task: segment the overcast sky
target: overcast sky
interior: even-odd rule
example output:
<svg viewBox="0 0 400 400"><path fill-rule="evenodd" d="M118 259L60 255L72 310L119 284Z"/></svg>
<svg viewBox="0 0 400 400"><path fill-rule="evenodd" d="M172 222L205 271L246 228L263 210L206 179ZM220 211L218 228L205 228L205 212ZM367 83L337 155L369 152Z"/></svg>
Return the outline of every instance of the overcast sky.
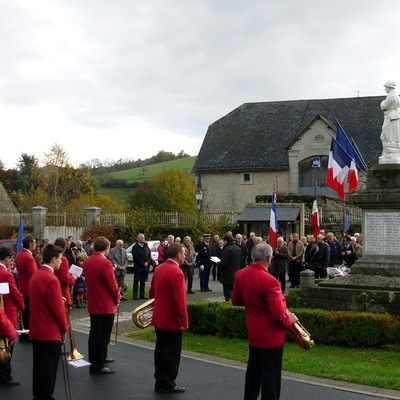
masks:
<svg viewBox="0 0 400 400"><path fill-rule="evenodd" d="M265 101L366 96L384 95L383 83L391 78L400 84L400 36L399 32L400 0L350 0L133 0L0 0L0 128L2 144L0 158L7 168L14 168L22 153L33 154L41 161L55 142L66 150L73 165L94 159L107 160L150 158L160 150L197 154L209 125L243 103Z"/></svg>

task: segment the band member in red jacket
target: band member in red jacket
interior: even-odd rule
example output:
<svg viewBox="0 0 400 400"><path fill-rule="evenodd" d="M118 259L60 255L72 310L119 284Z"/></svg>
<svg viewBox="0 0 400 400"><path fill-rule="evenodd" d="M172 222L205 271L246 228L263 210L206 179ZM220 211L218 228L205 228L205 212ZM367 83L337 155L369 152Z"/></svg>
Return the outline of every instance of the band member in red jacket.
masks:
<svg viewBox="0 0 400 400"><path fill-rule="evenodd" d="M34 399L53 399L52 395L54 391L59 360L61 353L61 342L68 328L66 311L62 297L60 284L53 272L60 268L62 260L63 248L49 244L43 248L43 265L31 278L29 284L30 301L32 310L30 324L30 336L32 337L33 353L33 393Z"/></svg>
<svg viewBox="0 0 400 400"><path fill-rule="evenodd" d="M0 305L0 337L4 337L8 339L9 345L12 345L14 340L15 339L17 334L15 328L11 322L7 317L3 308ZM14 381L10 381L12 382L2 382L1 381L0 386L14 386L19 385L19 383Z"/></svg>
<svg viewBox="0 0 400 400"><path fill-rule="evenodd" d="M168 247L167 254L168 258L166 262L158 266L154 272L149 293L149 297L155 299L152 320L152 324L155 328L157 338L154 357L155 363L155 392L184 392L185 388L176 385L175 380L178 374L181 353L182 341L182 331L188 328L188 315L186 305L186 287L184 275L178 266L182 265L185 259L185 251L184 246L180 243L173 243Z"/></svg>
<svg viewBox="0 0 400 400"><path fill-rule="evenodd" d="M67 240L62 237L60 237L55 240L54 244L59 247L63 248L63 253L62 262L60 268L54 273L59 280L62 292L62 296L67 300L68 309L72 309L71 290L71 286L77 281L77 277L69 274L69 264L68 260L65 256L65 251L67 247Z"/></svg>
<svg viewBox="0 0 400 400"><path fill-rule="evenodd" d="M107 347L110 339L115 313L115 306L118 306L120 299L120 293L114 275L113 264L106 257L110 248L110 243L108 239L104 237L97 237L94 242L94 253L85 261L83 265L85 280L87 288L87 304L91 324L88 342L90 369L90 374L102 375L115 373L109 368L105 367L105 363L115 361L107 356Z"/></svg>
<svg viewBox="0 0 400 400"><path fill-rule="evenodd" d="M29 286L30 277L38 270L37 264L33 256L33 253L36 248L36 241L34 237L28 235L23 238L22 243L23 248L17 255L15 261L15 265L18 272L18 288L24 298L25 308L22 314L23 323L25 329L29 329L30 319L30 309ZM22 335L18 338L20 342L29 342L30 338L26 335Z"/></svg>
<svg viewBox="0 0 400 400"><path fill-rule="evenodd" d="M232 297L232 304L238 306L245 306L249 348L249 356L246 375L244 400L257 400L261 387L261 399L278 400L280 396L283 347L285 339L285 331L290 328L297 318L294 314L288 314L286 310L286 303L278 282L268 271L268 267L272 258L273 250L268 244L258 244L252 250L251 254L253 261L249 266L236 272Z"/></svg>
<svg viewBox="0 0 400 400"><path fill-rule="evenodd" d="M10 271L13 261L13 254L12 250L6 247L0 247L0 283L8 283L9 293L3 295L3 300L4 310L8 318L15 328L18 323L18 312L23 310L25 306L22 294L18 291L13 273ZM19 382L12 379L12 374L11 359L3 365L0 365L0 385L14 386L19 385ZM13 352L13 345L10 345L11 355Z"/></svg>

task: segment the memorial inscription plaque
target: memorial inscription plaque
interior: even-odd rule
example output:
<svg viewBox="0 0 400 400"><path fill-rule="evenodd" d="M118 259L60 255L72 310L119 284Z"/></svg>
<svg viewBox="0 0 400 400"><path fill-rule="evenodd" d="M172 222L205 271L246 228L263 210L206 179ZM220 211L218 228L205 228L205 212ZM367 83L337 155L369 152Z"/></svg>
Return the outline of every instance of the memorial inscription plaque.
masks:
<svg viewBox="0 0 400 400"><path fill-rule="evenodd" d="M364 254L369 255L384 256L386 255L391 256L400 255L400 246L398 246L398 239L400 236L400 212L365 212L365 218L363 238Z"/></svg>

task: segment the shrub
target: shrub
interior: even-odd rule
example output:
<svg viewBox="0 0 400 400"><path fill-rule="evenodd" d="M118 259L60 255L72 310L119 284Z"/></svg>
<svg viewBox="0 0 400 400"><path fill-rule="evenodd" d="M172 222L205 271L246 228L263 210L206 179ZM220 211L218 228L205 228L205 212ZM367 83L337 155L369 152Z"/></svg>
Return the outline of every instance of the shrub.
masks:
<svg viewBox="0 0 400 400"><path fill-rule="evenodd" d="M314 309L291 309L298 317L300 322L310 334L316 343L354 347L379 347L390 344L398 344L400 340L400 323L396 316L363 312L333 311ZM190 330L194 333L221 335L227 337L247 338L245 312L244 307L236 307L229 303L223 303L202 301L188 303L189 321Z"/></svg>

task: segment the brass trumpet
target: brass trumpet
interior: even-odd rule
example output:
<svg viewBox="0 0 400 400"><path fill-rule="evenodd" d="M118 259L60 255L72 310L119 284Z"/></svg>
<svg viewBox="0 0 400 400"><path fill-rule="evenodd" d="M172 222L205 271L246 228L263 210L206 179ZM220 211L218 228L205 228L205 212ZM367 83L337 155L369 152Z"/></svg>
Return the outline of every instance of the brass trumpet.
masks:
<svg viewBox="0 0 400 400"><path fill-rule="evenodd" d="M150 299L136 308L135 309L132 314L132 319L134 324L138 327L142 329L148 327L151 323L154 306L154 299Z"/></svg>
<svg viewBox="0 0 400 400"><path fill-rule="evenodd" d="M84 358L84 355L80 354L77 349L73 335L71 323L68 311L68 307L66 301L66 300L63 296L63 301L64 301L67 319L68 326L69 326L68 330L70 341L70 348L71 348L69 356L67 357L67 361L79 360Z"/></svg>
<svg viewBox="0 0 400 400"><path fill-rule="evenodd" d="M314 345L315 344L311 337L310 333L305 329L299 321L298 321L293 324L291 328L286 331L292 336L292 337L302 348L306 350L310 350ZM287 313L290 314L290 310L286 310Z"/></svg>

